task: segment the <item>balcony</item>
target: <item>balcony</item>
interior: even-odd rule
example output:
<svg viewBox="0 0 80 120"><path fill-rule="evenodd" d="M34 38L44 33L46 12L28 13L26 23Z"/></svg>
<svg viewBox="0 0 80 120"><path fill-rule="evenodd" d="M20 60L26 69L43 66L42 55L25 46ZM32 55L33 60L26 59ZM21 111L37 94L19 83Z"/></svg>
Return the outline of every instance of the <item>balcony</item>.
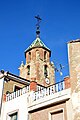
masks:
<svg viewBox="0 0 80 120"><path fill-rule="evenodd" d="M20 96L29 92L30 90L29 86L27 86L23 88L15 92L14 92L7 94L6 95L6 102L16 98Z"/></svg>
<svg viewBox="0 0 80 120"><path fill-rule="evenodd" d="M41 98L45 98L43 97L48 96L54 95L53 94L63 90L65 89L65 85L64 81L60 81L62 82L59 82L48 87L43 88L39 86L37 88L39 89L35 92L33 92L33 101L35 101Z"/></svg>
<svg viewBox="0 0 80 120"><path fill-rule="evenodd" d="M40 88L40 86L38 86L38 90L36 91L34 91L30 92L30 95L28 99L29 103L28 104L28 112L31 112L38 109L51 105L60 103L61 102L65 101L69 99L70 99L71 95L70 81L69 84L66 84L66 81L62 81L60 82L59 82L50 86L46 88Z"/></svg>
<svg viewBox="0 0 80 120"><path fill-rule="evenodd" d="M27 86L15 92L14 92L7 94L6 95L6 102L16 98L24 94L29 93L29 95L28 100L29 98L28 102L30 103L38 100L42 98L46 98L45 97L54 95L54 94L64 90L70 87L70 84L67 88L66 86L66 82L64 81L60 81L62 82L59 82L48 87L44 87L39 85L37 85L37 91L34 91L30 92L30 86Z"/></svg>

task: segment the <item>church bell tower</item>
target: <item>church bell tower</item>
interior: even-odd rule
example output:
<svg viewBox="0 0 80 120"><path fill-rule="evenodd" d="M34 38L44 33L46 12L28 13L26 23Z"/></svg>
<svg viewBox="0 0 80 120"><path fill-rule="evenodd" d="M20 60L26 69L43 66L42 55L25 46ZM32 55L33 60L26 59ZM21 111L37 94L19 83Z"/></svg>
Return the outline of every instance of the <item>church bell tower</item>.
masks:
<svg viewBox="0 0 80 120"><path fill-rule="evenodd" d="M54 67L54 63L52 62L50 62L51 52L49 48L41 41L40 36L40 24L39 26L41 19L39 16L35 16L36 20L37 18L36 31L36 38L32 43L25 51L26 64L24 65L22 62L21 65L19 68L20 72L20 77L22 77L31 81L34 80L39 84L46 86L50 85L55 83L55 76Z"/></svg>

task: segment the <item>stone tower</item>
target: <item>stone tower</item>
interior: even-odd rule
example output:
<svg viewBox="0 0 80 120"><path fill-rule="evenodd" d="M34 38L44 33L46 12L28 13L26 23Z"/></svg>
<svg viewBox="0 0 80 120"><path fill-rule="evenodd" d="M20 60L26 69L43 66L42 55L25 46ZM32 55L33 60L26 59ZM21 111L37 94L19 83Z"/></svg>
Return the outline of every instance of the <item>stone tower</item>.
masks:
<svg viewBox="0 0 80 120"><path fill-rule="evenodd" d="M51 51L50 50L41 40L40 37L39 20L40 20L42 19L38 16L35 17L38 19L38 23L35 25L37 26L36 33L36 38L32 43L25 51L26 64L25 65L22 63L19 69L20 71L20 76L27 79L31 80L35 80L38 84L45 85L43 86L54 84L55 79L54 70L54 66L53 62L50 62Z"/></svg>

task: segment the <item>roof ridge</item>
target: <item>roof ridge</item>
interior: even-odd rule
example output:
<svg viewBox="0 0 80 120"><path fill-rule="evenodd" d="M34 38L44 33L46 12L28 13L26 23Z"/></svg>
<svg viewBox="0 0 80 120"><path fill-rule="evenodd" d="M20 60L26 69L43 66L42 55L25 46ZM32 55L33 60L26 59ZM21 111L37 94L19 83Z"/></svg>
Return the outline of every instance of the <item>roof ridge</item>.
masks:
<svg viewBox="0 0 80 120"><path fill-rule="evenodd" d="M40 38L36 38L32 43L25 51L26 52L31 49L35 47L41 47L45 48L50 51L50 49L44 44Z"/></svg>

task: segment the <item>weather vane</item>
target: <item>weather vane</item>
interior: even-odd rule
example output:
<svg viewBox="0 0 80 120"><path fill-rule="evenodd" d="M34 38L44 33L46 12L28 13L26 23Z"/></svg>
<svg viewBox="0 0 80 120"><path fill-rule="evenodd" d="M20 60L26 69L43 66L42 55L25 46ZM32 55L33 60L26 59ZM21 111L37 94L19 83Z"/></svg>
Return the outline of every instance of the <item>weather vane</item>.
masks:
<svg viewBox="0 0 80 120"><path fill-rule="evenodd" d="M60 73L60 77L61 76L63 75L62 70L62 69L65 67L61 65L63 64L59 64L59 68L56 68L55 66L55 71Z"/></svg>
<svg viewBox="0 0 80 120"><path fill-rule="evenodd" d="M35 17L37 20L36 29L36 33L37 37L40 37L40 23L42 19L38 16L40 15L35 16Z"/></svg>

